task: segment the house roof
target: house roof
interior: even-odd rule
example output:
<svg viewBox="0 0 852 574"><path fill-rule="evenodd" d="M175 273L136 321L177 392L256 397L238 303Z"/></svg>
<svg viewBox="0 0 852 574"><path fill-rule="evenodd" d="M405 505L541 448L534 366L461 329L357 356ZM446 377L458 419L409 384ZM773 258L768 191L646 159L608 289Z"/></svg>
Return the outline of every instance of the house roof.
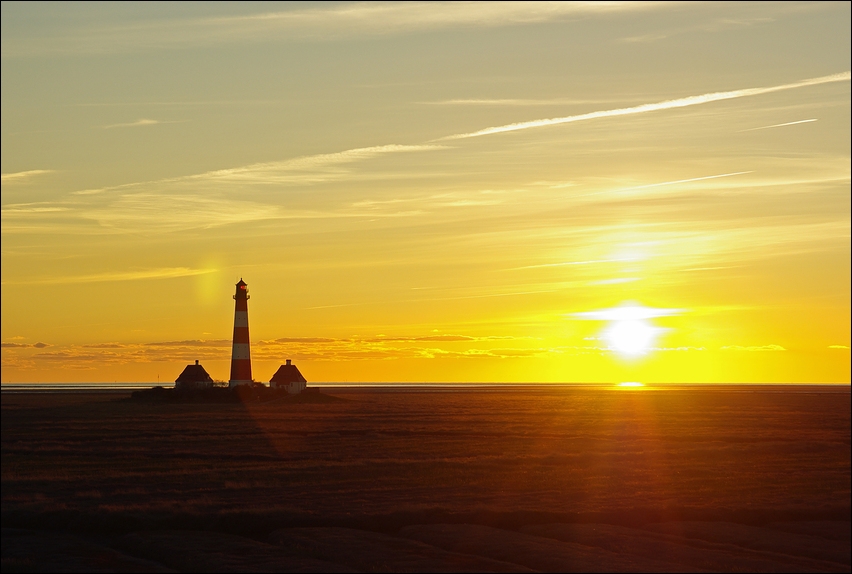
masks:
<svg viewBox="0 0 852 574"><path fill-rule="evenodd" d="M294 382L307 382L296 366L292 364L286 364L280 366L270 381L275 383L284 384Z"/></svg>
<svg viewBox="0 0 852 574"><path fill-rule="evenodd" d="M203 367L196 362L196 364L187 365L175 382L212 382L212 379Z"/></svg>

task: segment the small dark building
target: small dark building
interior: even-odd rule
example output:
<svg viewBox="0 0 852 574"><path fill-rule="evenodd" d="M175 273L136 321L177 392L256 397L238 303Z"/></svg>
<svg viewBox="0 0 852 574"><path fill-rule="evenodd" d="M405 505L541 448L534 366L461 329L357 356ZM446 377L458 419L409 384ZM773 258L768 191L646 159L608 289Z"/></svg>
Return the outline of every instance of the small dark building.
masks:
<svg viewBox="0 0 852 574"><path fill-rule="evenodd" d="M210 388L213 384L213 380L203 367L200 365L197 359L194 364L187 365L175 382L175 389L191 389Z"/></svg>
<svg viewBox="0 0 852 574"><path fill-rule="evenodd" d="M270 388L285 388L289 394L297 394L305 390L307 382L296 366L292 364L290 359L287 359L285 365L281 365L271 379L270 384Z"/></svg>

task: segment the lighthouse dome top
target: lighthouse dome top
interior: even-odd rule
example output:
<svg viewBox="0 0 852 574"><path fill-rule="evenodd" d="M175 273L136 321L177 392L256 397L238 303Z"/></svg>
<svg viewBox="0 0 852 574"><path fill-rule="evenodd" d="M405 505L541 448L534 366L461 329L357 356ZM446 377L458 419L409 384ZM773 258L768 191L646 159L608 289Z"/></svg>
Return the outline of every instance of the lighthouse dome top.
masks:
<svg viewBox="0 0 852 574"><path fill-rule="evenodd" d="M247 285L242 278L236 285L236 291L234 297L236 299L248 299L248 292Z"/></svg>

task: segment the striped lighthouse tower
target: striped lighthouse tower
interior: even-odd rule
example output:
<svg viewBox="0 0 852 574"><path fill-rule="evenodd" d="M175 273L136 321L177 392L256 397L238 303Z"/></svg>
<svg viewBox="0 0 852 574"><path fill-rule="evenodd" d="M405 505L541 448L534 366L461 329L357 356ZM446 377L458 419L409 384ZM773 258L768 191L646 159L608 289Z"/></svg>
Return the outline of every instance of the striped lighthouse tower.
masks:
<svg viewBox="0 0 852 574"><path fill-rule="evenodd" d="M235 303L235 310L232 355L231 370L229 384L230 388L243 384L252 384L252 379L247 304L249 297L246 283L242 279L236 284Z"/></svg>

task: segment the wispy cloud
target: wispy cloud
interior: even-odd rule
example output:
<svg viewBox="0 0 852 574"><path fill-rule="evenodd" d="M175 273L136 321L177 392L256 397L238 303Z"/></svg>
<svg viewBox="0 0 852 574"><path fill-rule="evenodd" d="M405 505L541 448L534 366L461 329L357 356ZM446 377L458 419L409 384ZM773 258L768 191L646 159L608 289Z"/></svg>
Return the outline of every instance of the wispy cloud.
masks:
<svg viewBox="0 0 852 574"><path fill-rule="evenodd" d="M592 281L588 284L593 285L611 285L627 283L638 281L641 279L637 277L622 277L620 278L604 279L602 280Z"/></svg>
<svg viewBox="0 0 852 574"><path fill-rule="evenodd" d="M194 188L186 186L152 186L151 191L143 191L145 186L141 183L136 189L108 199L104 202L81 206L76 210L83 219L97 222L102 228L119 232L141 229L204 229L225 225L272 219L286 216L280 207L266 203L212 196L206 197ZM294 218L296 214L287 214Z"/></svg>
<svg viewBox="0 0 852 574"><path fill-rule="evenodd" d="M240 23L265 24L269 26L293 26L314 32L335 30L344 32L399 33L384 28L388 26L406 30L465 25L470 26L500 26L537 23L588 15L643 10L664 7L665 2L555 2L534 1L530 2L493 2L485 6L477 2L457 2L453 3L427 2L396 3L388 2L365 2L327 8L274 12L248 16L211 19L206 22L236 24Z"/></svg>
<svg viewBox="0 0 852 574"><path fill-rule="evenodd" d="M752 128L744 130L740 130L740 132L744 132L760 130L794 125L819 121L816 119L804 119L806 120L801 120L771 125Z"/></svg>
<svg viewBox="0 0 852 574"><path fill-rule="evenodd" d="M192 276L215 272L215 269L194 269L183 267L174 267L115 273L106 273L87 275L56 277L18 281L3 282L2 285L29 284L65 284L126 281L172 278Z"/></svg>
<svg viewBox="0 0 852 574"><path fill-rule="evenodd" d="M69 208L54 205L42 202L37 203L11 204L3 207L2 214L4 217L13 216L22 216L61 212L70 210Z"/></svg>
<svg viewBox="0 0 852 574"><path fill-rule="evenodd" d="M235 168L212 171L192 176L187 179L261 181L265 183L275 183L292 180L294 172L306 172L327 170L339 165L361 161L385 154L427 151L446 149L446 146L430 144L410 145L389 144L385 145L351 149L335 153L306 156L277 162L261 163ZM298 179L304 181L304 175Z"/></svg>
<svg viewBox="0 0 852 574"><path fill-rule="evenodd" d="M605 191L600 193L609 193L607 194L635 191L677 185L694 182L730 177L752 173L754 171L741 171L705 176L654 183Z"/></svg>
<svg viewBox="0 0 852 574"><path fill-rule="evenodd" d="M4 33L2 45L3 58L42 53L95 53L149 49L175 48L222 43L293 40L336 40L342 37L373 35L392 35L452 27L492 27L533 24L615 13L668 8L677 3L661 2L497 2L484 5L478 2L364 2L325 7L284 10L237 16L186 18L85 26L62 36L46 37L11 37Z"/></svg>
<svg viewBox="0 0 852 574"><path fill-rule="evenodd" d="M752 96L836 82L847 81L852 78L852 74L848 71L831 75L807 79L796 82L774 86L744 89L722 92L716 92L630 107L598 111L577 115L528 121L486 128L473 132L456 134L439 138L435 141L462 139L478 137L508 132L589 120L638 114L705 104L713 102Z"/></svg>
<svg viewBox="0 0 852 574"><path fill-rule="evenodd" d="M620 42L627 43L640 43L653 42L661 40L668 38L670 34L666 33L650 33L642 35L627 37L620 39Z"/></svg>
<svg viewBox="0 0 852 574"><path fill-rule="evenodd" d="M104 228L121 229L134 229L140 226L181 229L192 227L208 228L223 225L275 219L317 219L363 217L396 217L413 215L416 210L378 212L374 210L345 207L321 208L315 206L300 209L291 205L287 210L277 201L234 198L230 193L236 185L244 192L250 189L264 190L269 186L298 185L302 186L340 180L351 177L351 171L345 166L388 154L437 150L445 146L431 145L388 145L352 149L330 154L322 154L218 170L177 178L112 187L79 191L77 195L88 196L106 193L110 196L105 204L101 202L77 209L88 219L97 220ZM193 213L192 221L187 220L185 213Z"/></svg>
<svg viewBox="0 0 852 574"><path fill-rule="evenodd" d="M365 339L370 342L399 342L403 341L414 342L463 342L482 341L505 340L515 339L515 337L509 336L474 336L446 334L444 335L408 336L379 336Z"/></svg>
<svg viewBox="0 0 852 574"><path fill-rule="evenodd" d="M626 305L618 307L584 312L572 313L570 316L576 319L600 321L636 321L662 317L673 316L679 315L684 313L685 309L667 308L654 308L635 305Z"/></svg>
<svg viewBox="0 0 852 574"><path fill-rule="evenodd" d="M585 286L590 281L610 280L614 277L641 277L650 288L695 281L694 275L682 272L688 269L718 267L723 275L729 269L771 256L775 257L816 252L841 245L849 236L849 220L800 223L775 219L749 218L742 221L708 220L700 223L678 220L644 225L575 227L570 230L540 229L543 245L555 244L553 250L543 246L537 253L546 261L539 266L528 266L531 271L542 271L530 277L540 279L554 276L549 270L559 271L555 277L575 281L577 286ZM608 261L604 258L558 261L568 251L577 255L631 252L629 241L647 243L646 249L636 249L636 258L621 262L617 256ZM563 290L573 285L565 283ZM548 258L556 264L549 265ZM524 268L517 268L520 274ZM584 317L603 316L599 314Z"/></svg>
<svg viewBox="0 0 852 574"><path fill-rule="evenodd" d="M140 127L162 124L175 123L183 123L179 121L163 121L152 119L140 119L135 121L127 123L120 123L101 126L105 129L123 128Z"/></svg>
<svg viewBox="0 0 852 574"><path fill-rule="evenodd" d="M721 347L721 350L726 351L736 351L759 352L765 352L786 351L785 347L775 344L768 344L770 345L754 346L738 346L740 345L725 346Z"/></svg>
<svg viewBox="0 0 852 574"><path fill-rule="evenodd" d="M309 197L303 192L313 185L391 177L386 173L369 168L358 171L353 165L388 155L441 150L448 148L435 141L422 144L387 144L246 165L173 178L80 190L64 200L34 204L21 204L4 208L4 233L32 233L36 228L56 233L62 223L68 229L75 225L82 232L118 233L141 229L176 230L199 229L252 221L345 218L391 218L410 217L440 209L472 210L504 203L534 207L530 192L522 203L513 198L485 196L478 192L417 193L369 198L337 193ZM695 192L695 186L753 173L750 169L633 185L607 186L598 181L571 180L572 192L560 197L560 206L606 203ZM851 73L845 72L776 86L714 93L634 107L484 129L476 132L446 136L443 141L581 120L641 113L822 84L849 80ZM750 187L768 192L772 183L763 178L745 178L718 190L736 189L738 194ZM280 192L288 187L295 192L286 196L286 209ZM577 257L578 261L608 259L597 254L591 257ZM848 160L838 177L848 179ZM814 188L810 181L795 188L801 191ZM708 265L708 261L693 261L690 267ZM408 170L397 177L420 177ZM793 183L788 177L781 184L788 187ZM541 264L562 265L551 260Z"/></svg>
<svg viewBox="0 0 852 574"><path fill-rule="evenodd" d="M73 107L185 107L208 106L243 106L277 104L284 104L290 100L284 99L235 99L233 100L184 100L162 101L146 101L80 102L66 105Z"/></svg>
<svg viewBox="0 0 852 574"><path fill-rule="evenodd" d="M418 104L444 106L535 106L568 105L596 104L622 102L626 100L624 98L618 99L582 99L560 98L554 98L550 99L454 99L434 101L425 101L417 102Z"/></svg>
<svg viewBox="0 0 852 574"><path fill-rule="evenodd" d="M306 183L324 181L342 172L334 168L341 165L374 158L383 154L447 149L447 146L431 144L415 145L387 144L389 145L356 148L328 154L320 154L300 157L274 162L257 163L173 178L76 191L72 195L91 195L109 192L131 192L135 190L187 183L212 182L221 182L225 181L263 184L282 183Z"/></svg>
<svg viewBox="0 0 852 574"><path fill-rule="evenodd" d="M32 177L54 172L54 170L29 170L20 172L2 174L0 177L0 181L4 184L24 181Z"/></svg>
<svg viewBox="0 0 852 574"><path fill-rule="evenodd" d="M617 41L621 43L649 43L667 39L672 37L686 34L705 33L711 33L769 23L775 20L771 17L744 17L740 18L718 18L693 26L686 26L622 38Z"/></svg>
<svg viewBox="0 0 852 574"><path fill-rule="evenodd" d="M231 347L232 341L225 339L219 339L217 340L194 340L172 341L145 343L146 345L168 347Z"/></svg>
<svg viewBox="0 0 852 574"><path fill-rule="evenodd" d="M639 259L635 257L617 257L615 258L593 260L571 261L531 265L509 268L508 271L518 270L544 268L580 265L589 265L611 263L620 263L637 261Z"/></svg>

